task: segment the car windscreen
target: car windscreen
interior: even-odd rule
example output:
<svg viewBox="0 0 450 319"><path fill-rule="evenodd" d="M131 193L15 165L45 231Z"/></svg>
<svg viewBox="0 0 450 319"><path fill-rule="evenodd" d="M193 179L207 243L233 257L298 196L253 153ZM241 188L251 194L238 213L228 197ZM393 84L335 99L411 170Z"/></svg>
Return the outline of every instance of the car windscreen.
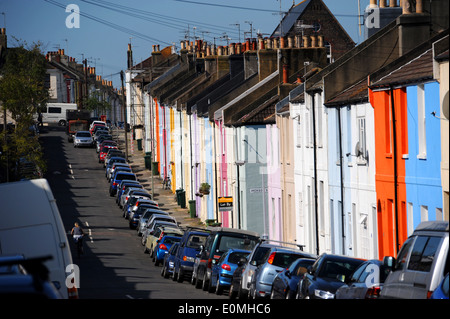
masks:
<svg viewBox="0 0 450 319"><path fill-rule="evenodd" d="M232 252L228 258L228 262L230 263L237 264L242 258L246 258L249 254L251 252Z"/></svg>
<svg viewBox="0 0 450 319"><path fill-rule="evenodd" d="M117 180L129 179L130 180L136 180L136 176L134 175L128 174L124 174L118 173L115 178Z"/></svg>
<svg viewBox="0 0 450 319"><path fill-rule="evenodd" d="M280 267L286 268L296 260L302 257L296 254L283 252L276 252L272 262L271 263L272 265Z"/></svg>
<svg viewBox="0 0 450 319"><path fill-rule="evenodd" d="M350 261L332 260L327 260L323 266L319 274L319 277L324 278L336 279L343 275L347 279L361 263L363 261L354 260L356 261L348 260Z"/></svg>
<svg viewBox="0 0 450 319"><path fill-rule="evenodd" d="M91 134L87 132L78 132L76 135L76 137L91 137Z"/></svg>
<svg viewBox="0 0 450 319"><path fill-rule="evenodd" d="M219 241L217 245L216 252L223 253L229 250L230 249L235 249L252 250L256 245L259 239L246 236L235 236L226 234L222 234L224 235L220 236Z"/></svg>
<svg viewBox="0 0 450 319"><path fill-rule="evenodd" d="M164 237L164 241L162 241L166 244L173 244L177 242L180 242L181 237Z"/></svg>
<svg viewBox="0 0 450 319"><path fill-rule="evenodd" d="M208 236L207 235L203 236L195 234L193 235L191 235L188 239L186 246L189 248L199 249L201 245L205 245L206 240Z"/></svg>

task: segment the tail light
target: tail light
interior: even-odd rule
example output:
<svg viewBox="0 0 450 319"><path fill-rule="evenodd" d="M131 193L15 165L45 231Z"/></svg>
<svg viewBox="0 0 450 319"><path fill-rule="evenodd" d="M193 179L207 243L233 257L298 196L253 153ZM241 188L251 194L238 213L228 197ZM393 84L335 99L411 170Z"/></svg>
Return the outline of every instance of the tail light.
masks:
<svg viewBox="0 0 450 319"><path fill-rule="evenodd" d="M168 250L166 246L164 244L160 244L159 247L159 249L164 250Z"/></svg>
<svg viewBox="0 0 450 319"><path fill-rule="evenodd" d="M268 263L271 264L273 263L276 253L274 252L272 253L271 254L268 259Z"/></svg>
<svg viewBox="0 0 450 319"><path fill-rule="evenodd" d="M221 268L227 271L231 271L231 269L230 265L226 264L223 264Z"/></svg>
<svg viewBox="0 0 450 319"><path fill-rule="evenodd" d="M378 299L380 295L381 290L380 287L372 287L368 289L365 296L365 299Z"/></svg>
<svg viewBox="0 0 450 319"><path fill-rule="evenodd" d="M212 260L214 260L210 258L209 260L208 258L207 267L208 268L212 268Z"/></svg>

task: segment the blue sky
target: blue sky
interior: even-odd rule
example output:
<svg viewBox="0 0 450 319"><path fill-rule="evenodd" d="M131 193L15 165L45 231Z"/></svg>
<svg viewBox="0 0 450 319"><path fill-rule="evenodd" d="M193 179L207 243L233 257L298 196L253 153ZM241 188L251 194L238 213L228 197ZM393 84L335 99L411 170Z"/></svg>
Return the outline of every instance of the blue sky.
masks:
<svg viewBox="0 0 450 319"><path fill-rule="evenodd" d="M96 67L96 73L108 80L112 80L115 87L121 86L119 72L126 69L126 54L128 43L132 43L134 63L138 63L151 55L152 45L159 44L161 48L174 43L179 47L179 42L187 37L188 31L191 37L195 35L213 43L214 39L218 45L225 45L226 41L219 39L225 34L234 41L238 41L239 28L242 42L244 38L244 32L250 32L250 22L255 32L266 34L272 33L280 20L280 0L137 0L131 1L109 0L0 0L0 27L5 27L8 38L8 46L16 46L15 38L30 44L41 41L43 52L64 49L66 54L81 62L83 57L88 59L88 65ZM358 29L358 0L323 0L356 43L360 43L363 38ZM64 9L70 4L76 4L81 12L79 28L66 28L66 19L71 14ZM293 0L281 0L281 11L287 11L293 4ZM369 4L369 0L360 0L361 11ZM302 1L295 0L295 5Z"/></svg>

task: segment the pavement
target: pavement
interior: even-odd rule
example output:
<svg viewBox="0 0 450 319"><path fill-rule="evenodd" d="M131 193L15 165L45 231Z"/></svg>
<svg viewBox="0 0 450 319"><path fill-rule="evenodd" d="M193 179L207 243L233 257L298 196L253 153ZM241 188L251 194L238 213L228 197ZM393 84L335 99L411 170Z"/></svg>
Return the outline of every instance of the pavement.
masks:
<svg viewBox="0 0 450 319"><path fill-rule="evenodd" d="M186 208L182 208L177 204L176 194L169 190L163 188L162 179L159 175L152 176L152 170L145 168L145 153L143 150L139 150L137 140L134 140L132 145L130 142L130 137L131 131L128 134L128 161L131 166L132 170L136 175L138 179L144 187L149 193L152 193L152 183L154 188L154 198L158 203L162 210L167 211L175 218L181 227L189 227L187 226L204 228L206 227L199 217L191 218L190 216L188 204L188 199L186 199ZM116 135L118 140L118 148L125 151L125 134L124 130L117 129L113 131L113 135Z"/></svg>

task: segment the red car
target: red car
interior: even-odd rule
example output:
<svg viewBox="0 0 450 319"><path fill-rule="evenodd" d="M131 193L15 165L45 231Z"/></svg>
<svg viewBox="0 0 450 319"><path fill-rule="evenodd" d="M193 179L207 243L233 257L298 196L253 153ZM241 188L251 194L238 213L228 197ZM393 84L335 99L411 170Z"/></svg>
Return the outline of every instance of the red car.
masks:
<svg viewBox="0 0 450 319"><path fill-rule="evenodd" d="M99 154L99 163L105 162L104 161L109 149L118 149L118 147L114 145L104 145L102 146L101 146Z"/></svg>

